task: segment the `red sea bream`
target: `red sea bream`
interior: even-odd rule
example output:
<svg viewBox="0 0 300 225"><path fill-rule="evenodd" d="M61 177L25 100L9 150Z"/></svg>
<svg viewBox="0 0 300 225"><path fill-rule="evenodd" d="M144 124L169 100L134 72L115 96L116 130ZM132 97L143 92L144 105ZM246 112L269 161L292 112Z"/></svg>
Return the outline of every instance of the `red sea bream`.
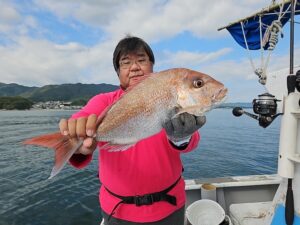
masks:
<svg viewBox="0 0 300 225"><path fill-rule="evenodd" d="M139 141L152 135L163 129L163 124L168 120L182 113L187 112L194 115L202 115L224 100L227 90L222 83L203 73L183 68L177 68L151 74L145 77L143 80L128 91L115 103L110 107L99 118L99 124L97 128L96 140L107 142L104 148L112 151L125 150ZM29 144L43 146L55 149L55 164L50 177L55 176L62 168L78 148L82 147L82 141L73 140L58 133L35 137L24 142L25 144Z"/></svg>

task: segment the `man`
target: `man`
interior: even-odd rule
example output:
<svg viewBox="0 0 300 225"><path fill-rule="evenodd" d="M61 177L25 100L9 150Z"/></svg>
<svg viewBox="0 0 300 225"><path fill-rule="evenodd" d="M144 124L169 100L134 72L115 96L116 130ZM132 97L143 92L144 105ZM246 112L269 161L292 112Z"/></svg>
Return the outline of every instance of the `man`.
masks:
<svg viewBox="0 0 300 225"><path fill-rule="evenodd" d="M125 151L113 152L101 150L99 156L99 177L102 184L99 197L104 219L105 225L118 224L131 225L135 224L176 225L183 225L184 221L185 191L185 185L181 175L183 169L180 157L180 153L192 151L198 144L200 137L197 131L207 121L204 116L198 117L185 113L167 122L161 132L139 142ZM120 81L120 89L113 92L96 95L77 113L68 120L62 119L60 123L61 134L68 135L74 138L84 138L84 147L70 159L70 163L77 168L83 168L90 162L97 145L103 145L103 143L97 143L93 137L96 131L96 118L109 106L118 100L128 88L132 88L147 74L152 73L155 61L153 53L149 45L140 38L128 36L121 40L116 47L113 56L113 64Z"/></svg>

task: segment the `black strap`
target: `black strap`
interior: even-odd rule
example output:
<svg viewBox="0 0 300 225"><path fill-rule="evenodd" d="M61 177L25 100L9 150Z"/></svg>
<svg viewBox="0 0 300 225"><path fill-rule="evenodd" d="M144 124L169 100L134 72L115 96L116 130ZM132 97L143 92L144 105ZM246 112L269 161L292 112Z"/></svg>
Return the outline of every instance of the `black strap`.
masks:
<svg viewBox="0 0 300 225"><path fill-rule="evenodd" d="M172 184L172 185L162 191L149 194L147 194L139 196L121 196L114 193L105 187L106 190L112 195L122 200L120 202L116 204L108 218L109 221L112 215L113 215L120 204L135 204L136 206L149 205L153 204L154 202L165 201L173 205L177 205L177 200L175 196L167 194L170 190L174 188L180 180L181 176Z"/></svg>

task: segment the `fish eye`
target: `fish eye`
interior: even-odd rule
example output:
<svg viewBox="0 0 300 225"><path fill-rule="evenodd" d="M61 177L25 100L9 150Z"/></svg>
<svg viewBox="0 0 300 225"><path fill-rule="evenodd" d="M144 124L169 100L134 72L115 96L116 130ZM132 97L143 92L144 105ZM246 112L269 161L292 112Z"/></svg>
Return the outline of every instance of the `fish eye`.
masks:
<svg viewBox="0 0 300 225"><path fill-rule="evenodd" d="M200 88L204 85L204 81L200 79L198 80L194 80L193 82L193 86L196 88Z"/></svg>

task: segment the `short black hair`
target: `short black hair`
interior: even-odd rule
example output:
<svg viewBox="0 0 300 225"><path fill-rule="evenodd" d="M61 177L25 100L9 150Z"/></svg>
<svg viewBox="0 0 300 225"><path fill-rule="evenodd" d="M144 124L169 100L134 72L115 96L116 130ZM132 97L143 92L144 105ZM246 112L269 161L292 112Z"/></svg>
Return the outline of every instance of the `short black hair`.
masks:
<svg viewBox="0 0 300 225"><path fill-rule="evenodd" d="M113 55L113 65L116 72L118 72L120 64L119 66L119 63L120 57L129 53L133 53L141 49L143 49L146 53L148 56L150 61L154 64L155 62L155 60L153 52L149 45L142 39L137 37L131 36L130 37L129 35L124 38L120 40L115 49Z"/></svg>

